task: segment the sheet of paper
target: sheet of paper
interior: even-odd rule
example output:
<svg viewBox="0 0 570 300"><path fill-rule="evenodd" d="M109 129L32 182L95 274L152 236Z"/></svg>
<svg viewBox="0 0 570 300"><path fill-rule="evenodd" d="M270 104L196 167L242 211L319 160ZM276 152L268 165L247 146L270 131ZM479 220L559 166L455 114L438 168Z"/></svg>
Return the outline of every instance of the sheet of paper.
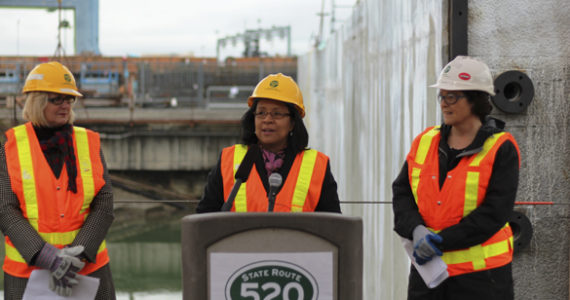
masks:
<svg viewBox="0 0 570 300"><path fill-rule="evenodd" d="M24 293L23 300L92 300L95 298L99 284L99 279L97 278L87 276L77 275L79 283L73 287L72 295L69 297L63 297L58 295L49 289L50 271L37 269L39 270L33 270L27 284L26 289Z"/></svg>
<svg viewBox="0 0 570 300"><path fill-rule="evenodd" d="M447 265L443 261L440 256L434 256L431 260L426 263L422 265L417 264L413 256L413 246L412 241L404 238L401 238L404 248L418 272L424 281L426 285L430 288L434 288L436 287L447 278L449 277L447 270Z"/></svg>

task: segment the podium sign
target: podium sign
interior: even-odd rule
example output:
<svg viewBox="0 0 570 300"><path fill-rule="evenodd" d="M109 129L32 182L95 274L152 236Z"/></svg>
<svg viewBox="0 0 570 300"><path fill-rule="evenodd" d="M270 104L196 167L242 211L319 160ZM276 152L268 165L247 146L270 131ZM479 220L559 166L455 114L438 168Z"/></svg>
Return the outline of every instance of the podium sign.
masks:
<svg viewBox="0 0 570 300"><path fill-rule="evenodd" d="M262 253L214 253L210 255L210 295L212 299L241 299L249 297L253 299L314 299L333 300L333 269L332 252L275 253L260 252Z"/></svg>
<svg viewBox="0 0 570 300"><path fill-rule="evenodd" d="M228 300L232 299L257 300L282 299L293 300L317 300L362 299L362 220L331 213L229 213L225 212L185 216L182 221L183 293L185 300Z"/></svg>

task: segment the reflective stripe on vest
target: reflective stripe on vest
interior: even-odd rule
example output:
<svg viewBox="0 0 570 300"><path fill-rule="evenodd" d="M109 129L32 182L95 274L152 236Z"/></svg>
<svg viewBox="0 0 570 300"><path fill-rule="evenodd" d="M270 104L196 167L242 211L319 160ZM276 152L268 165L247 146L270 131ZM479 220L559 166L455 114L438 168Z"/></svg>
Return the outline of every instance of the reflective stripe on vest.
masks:
<svg viewBox="0 0 570 300"><path fill-rule="evenodd" d="M477 206L479 179L480 173L478 172L468 171L467 174L465 192L465 199L463 213L464 217L473 211ZM471 167L479 167L481 161L489 152L491 148L495 145L499 138L505 134L504 132L495 134L490 137L484 142L483 149L478 153L475 156L469 165Z"/></svg>
<svg viewBox="0 0 570 300"><path fill-rule="evenodd" d="M93 190L95 190L91 162L89 145L87 135L85 128L75 127L74 126L74 130L76 139L77 156L79 163L79 170L80 170L83 182L84 199L82 207L79 213L84 213L89 207L91 202L95 195Z"/></svg>
<svg viewBox="0 0 570 300"><path fill-rule="evenodd" d="M451 265L471 262L474 271L485 269L487 267L486 260L488 258L506 254L513 249L513 239L512 235L505 240L486 245L480 244L463 250L445 251L442 258L446 264ZM508 223L500 230L505 230L509 226Z"/></svg>
<svg viewBox="0 0 570 300"><path fill-rule="evenodd" d="M327 157L315 150L305 150L297 155L294 161L288 176L284 181L281 189L276 198L276 202L275 211L287 211L294 212L311 211L315 208L319 198L328 161ZM237 212L246 212L252 209L255 211L262 211L261 203L267 200L267 196L263 185L255 167L253 167L247 182L242 183L234 200L234 210ZM238 144L225 149L222 153L222 161L221 168L224 185L224 197L228 197L230 191L235 183L235 175L247 151L247 146ZM249 203L248 209L248 197L253 197L253 201L262 201Z"/></svg>
<svg viewBox="0 0 570 300"><path fill-rule="evenodd" d="M33 164L30 148L26 125L21 125L14 128L14 133L16 138L18 153L20 159L21 175L23 186L25 206L26 206L26 214L29 221L33 228L38 232L38 209L36 193L36 187Z"/></svg>
<svg viewBox="0 0 570 300"><path fill-rule="evenodd" d="M454 276L470 272L499 267L512 261L513 239L510 226L507 222L504 227L484 243L465 249L450 251L444 251L442 258L448 265L449 276ZM461 215L465 217L478 207L478 199L483 198L485 191L480 185L481 172L480 164L489 154L492 149L496 150L501 145L497 142L502 138L511 138L504 132L491 135L485 142L480 152L470 157L464 157L456 169L465 168L464 196ZM435 127L424 132L420 138L415 153L409 153L414 156L412 161L408 161L411 167L410 184L415 201L419 208L423 204L418 203L424 194L418 196L418 189L421 179L420 175L429 153L431 159L437 158L438 154L439 134L439 127ZM436 180L430 184L436 185L440 193L439 184L435 178L426 178L422 180ZM435 232L439 232L441 228L429 228ZM469 162L465 167L461 167L465 161ZM431 164L431 168L437 168L437 164ZM430 175L440 170L432 170ZM430 217L421 215L425 219ZM510 140L516 145L515 140Z"/></svg>
<svg viewBox="0 0 570 300"><path fill-rule="evenodd" d="M247 203L246 190L247 186L244 181L239 188L234 200L235 210L237 212L247 212ZM247 152L248 148L246 145L239 144L235 145L234 156L234 167L233 172L234 178L237 171Z"/></svg>
<svg viewBox="0 0 570 300"><path fill-rule="evenodd" d="M423 165L428 152L432 143L433 137L439 134L439 126L435 126L435 127L423 135L422 135L415 158L415 162L420 165ZM413 177L410 183L413 195L417 205L417 190L418 188L421 169L413 167L411 176Z"/></svg>
<svg viewBox="0 0 570 300"><path fill-rule="evenodd" d="M12 260L21 263L26 263L26 262L19 252L18 252L16 248L6 243L5 245L6 255L8 257ZM103 241L100 246L97 252L98 254L102 252L106 249L106 243L107 242ZM67 245L74 241L71 238L71 242L67 243ZM45 237L43 236L45 235L41 234L42 238ZM49 243L50 242L46 240L46 242L48 242Z"/></svg>
<svg viewBox="0 0 570 300"><path fill-rule="evenodd" d="M311 179L313 172L317 154L317 150L305 150L303 154L299 175L297 179L296 187L293 196L291 210L293 212L302 212L308 192L310 184Z"/></svg>
<svg viewBox="0 0 570 300"><path fill-rule="evenodd" d="M39 223L38 194L36 194L38 190L34 165L33 151L42 155L41 150L32 150L30 133L35 132L30 122L14 128L12 133L8 132L7 135L10 141L10 149L6 148L7 156L18 162L9 162L8 172L19 166L20 172L21 187L14 186L16 195L22 195L23 199L18 198L24 210L24 215L43 240L59 248L63 247L72 243L81 229L58 232L42 232ZM81 179L83 193L81 206L75 218L80 217L84 220L87 216L90 205L95 195L105 182L101 177L96 186L93 170L90 145L87 130L79 127L74 127L74 140L77 152L78 170L78 180ZM21 277L28 277L30 272L36 267L29 267L24 259L7 236L5 242L6 256L4 266L4 270L11 275ZM108 260L105 240L100 245L97 254L97 264L88 263L80 273L87 274L96 270L106 264ZM64 166L60 178L67 177L67 173ZM13 184L19 180L12 177L16 174L10 174ZM14 143L17 149L17 158L13 152ZM98 176L102 175L102 171L98 169ZM98 147L98 139L95 143Z"/></svg>

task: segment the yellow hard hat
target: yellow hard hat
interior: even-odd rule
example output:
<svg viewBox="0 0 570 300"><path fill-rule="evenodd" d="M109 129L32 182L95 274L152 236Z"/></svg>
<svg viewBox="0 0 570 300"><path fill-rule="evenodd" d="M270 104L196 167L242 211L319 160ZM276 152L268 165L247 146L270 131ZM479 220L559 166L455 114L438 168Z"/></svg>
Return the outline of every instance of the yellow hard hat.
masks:
<svg viewBox="0 0 570 300"><path fill-rule="evenodd" d="M24 93L36 91L46 92L50 92L75 96L83 96L77 89L75 78L68 68L58 62L53 62L43 63L36 66L28 75L22 91Z"/></svg>
<svg viewBox="0 0 570 300"><path fill-rule="evenodd" d="M294 104L303 118L305 114L305 111L302 94L297 84L292 78L281 73L269 75L259 82L251 95L248 99L248 105L250 108L253 104L255 99L269 99Z"/></svg>

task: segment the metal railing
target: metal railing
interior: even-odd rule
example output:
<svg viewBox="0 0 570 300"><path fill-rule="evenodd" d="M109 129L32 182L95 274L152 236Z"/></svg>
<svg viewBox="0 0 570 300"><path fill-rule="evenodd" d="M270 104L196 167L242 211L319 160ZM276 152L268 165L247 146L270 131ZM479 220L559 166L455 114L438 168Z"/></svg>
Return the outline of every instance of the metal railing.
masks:
<svg viewBox="0 0 570 300"><path fill-rule="evenodd" d="M297 59L292 57L228 59L220 64L216 59L182 58L166 58L156 57L142 58L64 57L61 62L68 67L75 76L78 87L87 99L102 99L114 101L86 101L84 105L109 106L149 106L166 107L173 106L206 107L210 104L228 103L232 105L238 97L243 101L258 83L266 75L279 72L296 78L297 70ZM0 99L20 95L27 75L35 65L48 60L39 58L5 59L0 57ZM237 94L233 94L237 90Z"/></svg>

